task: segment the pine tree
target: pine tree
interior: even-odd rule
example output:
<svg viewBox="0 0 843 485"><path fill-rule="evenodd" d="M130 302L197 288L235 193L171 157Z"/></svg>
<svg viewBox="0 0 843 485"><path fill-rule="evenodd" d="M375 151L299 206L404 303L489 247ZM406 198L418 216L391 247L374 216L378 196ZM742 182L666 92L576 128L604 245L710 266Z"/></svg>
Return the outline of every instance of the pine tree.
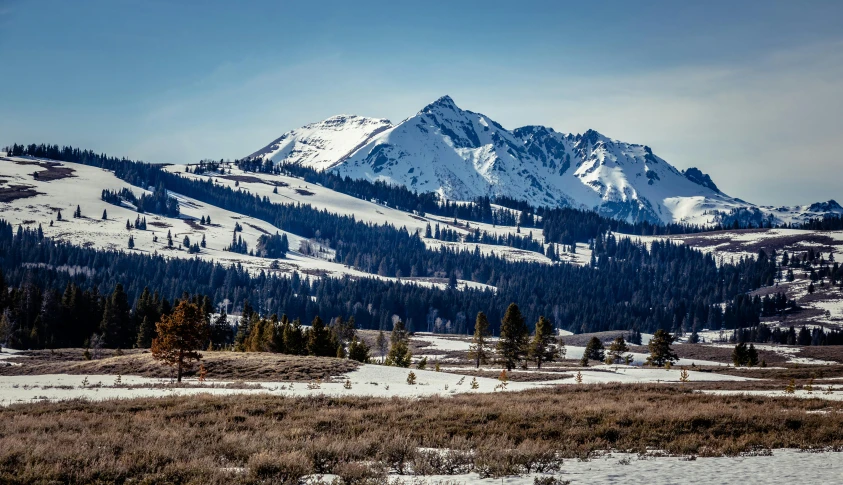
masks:
<svg viewBox="0 0 843 485"><path fill-rule="evenodd" d="M381 358L381 363L383 364L389 346L389 342L386 338L383 330L379 330L379 332L376 341L376 347L378 351Z"/></svg>
<svg viewBox="0 0 843 485"><path fill-rule="evenodd" d="M307 355L307 350L305 344L305 340L301 323L298 318L293 321L292 325L285 327L283 336L284 338L284 345L286 353L293 355Z"/></svg>
<svg viewBox="0 0 843 485"><path fill-rule="evenodd" d="M286 314L282 314L282 316L280 320L277 324L275 328L273 337L274 339L273 343L274 351L280 353L288 353L284 339L285 332L287 332L287 328L291 326L289 319Z"/></svg>
<svg viewBox="0 0 843 485"><path fill-rule="evenodd" d="M319 316L316 316L312 322L307 337L307 350L309 355L317 356L330 357L336 356L337 346L332 338L329 330L325 327L324 323Z"/></svg>
<svg viewBox="0 0 843 485"><path fill-rule="evenodd" d="M234 349L241 352L248 351L248 340L251 330L250 326L252 319L253 310L248 300L245 300L244 302L240 320L238 323L238 328L234 340Z"/></svg>
<svg viewBox="0 0 843 485"><path fill-rule="evenodd" d="M739 342L734 348L731 356L733 363L736 367L746 365L747 361L747 350L745 342Z"/></svg>
<svg viewBox="0 0 843 485"><path fill-rule="evenodd" d="M758 353L754 346L751 342L747 351L747 363L751 368L759 364Z"/></svg>
<svg viewBox="0 0 843 485"><path fill-rule="evenodd" d="M194 363L199 361L203 356L198 352L207 341L207 326L205 318L199 306L182 299L171 314L163 316L156 326L157 336L152 342L151 350L153 357L169 366L177 368L177 381L181 382L183 371L191 368Z"/></svg>
<svg viewBox="0 0 843 485"><path fill-rule="evenodd" d="M619 364L623 362L625 357L624 354L629 351L629 349L623 337L619 336L620 337L615 338L609 348L609 358L611 359L611 363L615 364Z"/></svg>
<svg viewBox="0 0 843 485"><path fill-rule="evenodd" d="M107 210L105 208L103 211L102 218L100 219L105 220L109 219L108 218L107 214Z"/></svg>
<svg viewBox="0 0 843 485"><path fill-rule="evenodd" d="M409 339L403 322L399 320L394 325L390 338L390 349L385 361L386 365L406 368L410 366L412 356L409 347Z"/></svg>
<svg viewBox="0 0 843 485"><path fill-rule="evenodd" d="M541 369L542 362L553 362L556 358L558 354L553 326L549 320L541 315L535 327L535 334L530 344L529 353L531 359L535 362L538 369Z"/></svg>
<svg viewBox="0 0 843 485"><path fill-rule="evenodd" d="M488 341L489 331L489 324L486 315L482 312L478 312L476 319L473 339L469 351L469 359L473 360L477 369L482 364L487 364L490 351L490 345Z"/></svg>
<svg viewBox="0 0 843 485"><path fill-rule="evenodd" d="M104 337L106 346L113 348L123 348L128 347L133 343L132 338L135 334L131 326L130 309L127 296L123 289L123 285L118 283L115 288L111 296L105 299L105 305L100 326L100 330Z"/></svg>
<svg viewBox="0 0 843 485"><path fill-rule="evenodd" d="M661 367L668 363L672 363L679 360L678 357L671 347L675 339L671 334L662 329L658 329L649 342L648 347L650 354L646 360L647 364L656 367Z"/></svg>
<svg viewBox="0 0 843 485"><path fill-rule="evenodd" d="M595 360L599 362L604 362L605 358L604 346L598 337L592 337L587 344L584 352L583 359L585 361L591 360Z"/></svg>
<svg viewBox="0 0 843 485"><path fill-rule="evenodd" d="M359 341L355 335L349 345L348 358L362 363L367 363L370 358L370 348L364 341L360 340Z"/></svg>
<svg viewBox="0 0 843 485"><path fill-rule="evenodd" d="M141 348L150 348L152 341L155 337L155 325L147 315L142 322L139 329L136 343L136 347Z"/></svg>
<svg viewBox="0 0 843 485"><path fill-rule="evenodd" d="M134 241L133 236L130 235L128 242L128 248L130 249L134 249L135 245Z"/></svg>
<svg viewBox="0 0 843 485"><path fill-rule="evenodd" d="M519 308L515 303L511 303L507 309L501 324L500 338L497 345L497 349L503 364L507 370L512 370L527 355L529 332L526 325L525 320L521 313Z"/></svg>

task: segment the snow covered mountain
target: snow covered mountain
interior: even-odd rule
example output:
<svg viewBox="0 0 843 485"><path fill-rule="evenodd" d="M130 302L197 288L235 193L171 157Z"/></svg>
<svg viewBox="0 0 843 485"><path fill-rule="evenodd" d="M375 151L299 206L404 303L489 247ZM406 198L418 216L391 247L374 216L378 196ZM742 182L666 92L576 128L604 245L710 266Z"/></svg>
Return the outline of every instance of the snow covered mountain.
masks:
<svg viewBox="0 0 843 485"><path fill-rule="evenodd" d="M274 160L293 160L318 170L325 170L343 161L346 157L360 148L374 136L392 127L390 120L369 118L351 115L339 115L327 119L321 122L309 124L301 128L286 133L261 150L252 154L252 158L260 156Z"/></svg>
<svg viewBox="0 0 843 485"><path fill-rule="evenodd" d="M829 212L843 213L843 209L833 201L825 203L824 210L760 207L722 193L708 175L695 168L681 172L645 146L617 141L591 130L581 134L564 134L543 126L526 126L509 131L485 115L459 108L448 95L424 107L415 115L393 126L387 120L348 116L338 116L291 131L250 156L268 158L274 162L299 164L318 170L333 170L342 175L401 184L421 192L436 192L451 200L470 200L478 196L505 196L527 201L536 206L566 206L596 211L604 215L632 221L673 222L709 224L739 215L752 218L772 218L774 222L797 222ZM823 209L822 203L809 206Z"/></svg>

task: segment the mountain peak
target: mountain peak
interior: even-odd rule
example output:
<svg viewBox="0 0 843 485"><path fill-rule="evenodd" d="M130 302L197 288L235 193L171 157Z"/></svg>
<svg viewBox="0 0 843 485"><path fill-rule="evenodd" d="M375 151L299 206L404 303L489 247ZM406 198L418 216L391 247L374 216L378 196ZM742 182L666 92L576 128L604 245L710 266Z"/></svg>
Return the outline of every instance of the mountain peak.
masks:
<svg viewBox="0 0 843 485"><path fill-rule="evenodd" d="M449 95L444 95L433 102L424 107L420 112L429 112L435 109L444 109L457 110L459 109L453 100Z"/></svg>

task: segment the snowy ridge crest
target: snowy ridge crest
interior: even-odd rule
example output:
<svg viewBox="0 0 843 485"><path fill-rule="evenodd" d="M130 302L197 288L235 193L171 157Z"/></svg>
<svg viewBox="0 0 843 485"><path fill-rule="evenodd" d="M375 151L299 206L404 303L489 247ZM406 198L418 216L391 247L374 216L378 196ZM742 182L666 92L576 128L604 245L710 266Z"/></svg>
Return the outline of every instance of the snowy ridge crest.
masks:
<svg viewBox="0 0 843 485"><path fill-rule="evenodd" d="M697 168L680 171L658 156L647 146L617 141L592 129L580 134L564 134L546 126L532 125L508 130L487 116L460 108L447 94L425 106L414 115L393 126L388 120L347 115L338 116L288 132L251 156L267 158L274 162L300 164L320 171L330 170L355 179L380 180L423 192L435 192L451 200L470 200L480 196L506 196L526 201L537 206L581 208L624 220L663 223L679 222L708 225L727 220L745 211L775 223L797 222L831 213L843 213L843 208L833 201L792 208L760 207L723 193L709 176Z"/></svg>

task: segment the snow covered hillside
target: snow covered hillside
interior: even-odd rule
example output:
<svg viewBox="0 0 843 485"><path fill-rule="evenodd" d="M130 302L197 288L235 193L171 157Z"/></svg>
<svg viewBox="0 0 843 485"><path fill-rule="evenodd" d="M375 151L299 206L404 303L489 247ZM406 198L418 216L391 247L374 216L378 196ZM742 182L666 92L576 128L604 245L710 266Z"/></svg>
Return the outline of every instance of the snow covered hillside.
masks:
<svg viewBox="0 0 843 485"><path fill-rule="evenodd" d="M285 273L298 272L312 277L349 275L355 277L368 277L390 280L395 279L362 272L331 261L332 252L328 249L306 256L298 251L304 239L295 234L283 231L263 221L232 212L177 194L171 193L179 202L181 215L176 218L150 214L139 214L129 205L118 206L101 200L102 190L118 191L125 188L133 191L138 196L151 191L128 184L119 179L111 172L80 164L0 157L0 217L13 224L33 228L41 227L46 236L80 246L106 250L119 250L152 253L179 258L199 258L227 265L237 262L254 273L261 271ZM237 233L252 249L262 234L286 234L292 250L281 261L223 250L231 243L236 223L243 229ZM196 254L189 253L184 243L186 237L191 244L205 240L205 246ZM445 282L414 278L413 283L445 287ZM132 227L139 216L146 219L146 229L127 228L127 221ZM479 283L460 281L460 286L485 287ZM201 218L210 218L211 224L199 224ZM135 246L130 250L127 244L131 235ZM72 217L78 205L82 217ZM327 190L326 199L339 195ZM168 246L168 233L173 238L173 247ZM58 174L53 176L42 175L48 173Z"/></svg>
<svg viewBox="0 0 843 485"><path fill-rule="evenodd" d="M171 173L197 180L213 179L216 184L237 188L248 193L268 198L270 202L280 204L306 204L329 213L354 217L359 221L379 225L389 224L397 228L405 227L409 232L418 232L422 237L427 225L446 227L464 235L469 232L464 225L454 225L452 219L430 214L421 216L385 206L372 201L361 200L294 177L256 172L244 172L235 166L225 166L226 175L215 172L207 172L200 174L185 171L184 166L171 165L165 168ZM494 253L514 261L529 261L551 264L550 260L543 254L505 246L459 242L445 242L430 238L422 238L426 245L434 250L442 246L471 251L477 246L483 254ZM495 225L471 221L469 227L494 235L516 235L518 230L515 226ZM590 251L585 244L579 244L576 254L560 253L560 261L585 265L590 259ZM534 239L544 243L541 230L533 230L531 234ZM530 230L526 230L519 236L525 236ZM291 242L291 248L299 248Z"/></svg>
<svg viewBox="0 0 843 485"><path fill-rule="evenodd" d="M444 96L395 126L384 120L347 116L338 116L291 131L251 155L284 164L299 164L318 170L333 170L356 179L382 180L406 186L420 192L436 192L452 200L471 200L479 196L505 196L527 201L536 206L567 206L596 211L602 214L631 221L672 222L711 224L729 212L740 210L746 218L771 218L775 222L794 222L828 213L843 214L843 208L833 201L792 208L760 207L722 193L708 175L695 168L681 172L657 155L647 146L616 141L593 130L580 134L563 134L543 126L526 126L509 131L485 115L459 108L450 97Z"/></svg>
<svg viewBox="0 0 843 485"><path fill-rule="evenodd" d="M153 253L176 258L199 258L227 265L237 262L253 273L262 271L289 274L295 272L312 277L335 276L369 277L390 280L394 278L370 274L335 262L333 251L317 242L280 229L264 221L233 212L170 191L170 195L179 201L180 213L178 217L138 213L131 204L115 205L102 200L102 191L130 190L137 196L150 193L151 188L136 187L119 179L111 172L87 165L19 157L0 157L0 217L15 225L33 228L40 227L46 236L80 246L106 250L117 250ZM544 254L505 246L442 241L423 237L425 227L439 224L464 235L469 230L445 218L430 215L423 217L362 200L287 176L244 172L229 166L225 175L211 172L201 175L184 172L182 166L169 166L166 170L191 178L211 177L217 184L237 187L242 191L268 197L271 202L281 204L307 204L334 214L352 216L360 221L378 225L387 224L419 233L426 245L433 250L443 246L463 251L479 250L483 254L494 253L512 260L553 264ZM291 250L284 259L263 258L224 250L232 241L235 225L243 229L236 233L250 249L255 247L259 237L265 234L286 234ZM516 227L471 222L471 228L499 235L516 234ZM560 261L586 265L591 255L586 245L580 245L576 254L561 253ZM445 287L448 281L440 278L401 278L402 282ZM480 283L459 280L459 287L487 288ZM204 241L204 245L196 255L188 251L188 246ZM134 227L139 216L147 222L144 230ZM539 241L543 240L539 230L533 236ZM73 217L78 205L82 217ZM168 233L173 240L172 247L168 242ZM210 219L210 223L202 224L202 219ZM128 248L131 236L134 248Z"/></svg>

